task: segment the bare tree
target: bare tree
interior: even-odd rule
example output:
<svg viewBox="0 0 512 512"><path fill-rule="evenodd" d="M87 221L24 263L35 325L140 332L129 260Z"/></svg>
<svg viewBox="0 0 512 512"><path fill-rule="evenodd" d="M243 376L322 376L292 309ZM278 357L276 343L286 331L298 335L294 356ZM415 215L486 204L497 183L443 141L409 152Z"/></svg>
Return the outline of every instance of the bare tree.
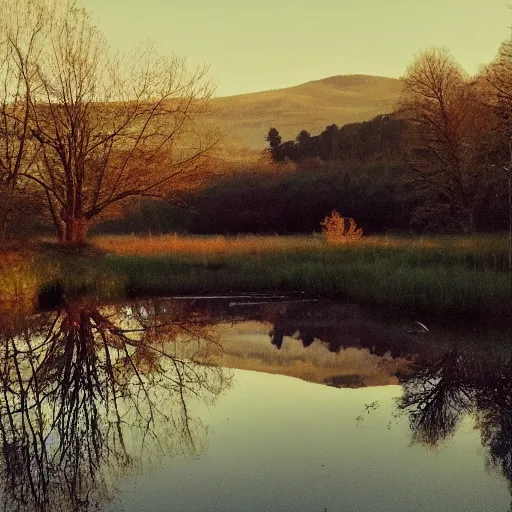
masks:
<svg viewBox="0 0 512 512"><path fill-rule="evenodd" d="M37 156L34 163L19 172L19 176L39 186L44 192L49 213L61 242L76 244L84 242L89 227L96 219L113 213L124 202L135 197L159 197L171 201L176 201L181 193L198 185L204 177L208 154L217 141L215 134L207 131L201 120L209 110L209 102L213 89L207 79L205 66L189 73L184 59L174 56L169 58L159 56L151 45L141 48L134 54L122 57L110 49L104 36L92 22L91 15L72 0L60 3L55 0L9 0L8 4L30 3L43 11L41 32L46 42L38 55L22 54L18 59L26 69L35 69L35 79L24 84L26 90L24 114ZM8 35L6 39L11 53L18 56L22 47L16 39ZM16 33L17 18L5 31L9 34Z"/></svg>
<svg viewBox="0 0 512 512"><path fill-rule="evenodd" d="M512 133L512 39L502 43L495 59L486 68L483 74L486 81L489 86L487 98L488 102L493 106L501 121L501 128L509 133Z"/></svg>
<svg viewBox="0 0 512 512"><path fill-rule="evenodd" d="M497 56L491 64L487 66L483 74L485 80L489 87L487 89L487 102L491 107L495 113L498 121L497 126L498 135L497 139L501 141L501 147L507 149L506 153L507 159L501 162L496 162L503 170L507 181L508 193L509 254L510 294L512 298L512 39L502 43Z"/></svg>
<svg viewBox="0 0 512 512"><path fill-rule="evenodd" d="M434 48L421 53L408 68L403 78L404 88L401 100L401 112L410 122L408 142L410 163L416 180L423 188L433 204L431 209L443 213L453 225L466 231L474 230L478 210L484 197L492 166L486 161L489 127L493 115L481 99L478 85L468 80L463 70L446 50Z"/></svg>
<svg viewBox="0 0 512 512"><path fill-rule="evenodd" d="M8 230L30 203L35 191L26 180L21 180L20 175L27 172L34 166L38 150L38 144L33 143L30 128L30 116L31 94L37 83L37 68L35 64L40 56L43 43L43 29L47 13L41 4L26 0L22 10L19 4L8 5L3 2L0 6L0 242L2 246L8 235Z"/></svg>

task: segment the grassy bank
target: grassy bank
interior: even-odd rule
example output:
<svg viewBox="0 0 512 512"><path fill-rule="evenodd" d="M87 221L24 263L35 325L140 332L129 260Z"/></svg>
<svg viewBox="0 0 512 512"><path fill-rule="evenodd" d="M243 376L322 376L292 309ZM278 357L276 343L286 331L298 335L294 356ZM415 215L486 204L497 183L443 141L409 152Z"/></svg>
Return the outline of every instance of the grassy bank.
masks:
<svg viewBox="0 0 512 512"><path fill-rule="evenodd" d="M408 312L440 316L494 320L510 316L510 286L506 237L492 236L420 238L368 237L349 245L327 245L322 238L314 236L290 237L188 237L171 236L146 238L126 237L101 237L93 239L90 247L84 251L61 251L47 244L40 247L29 266L32 286L40 291L55 288L93 293L102 297L152 294L213 293L251 291L303 291L310 294L356 302L364 305L398 308Z"/></svg>

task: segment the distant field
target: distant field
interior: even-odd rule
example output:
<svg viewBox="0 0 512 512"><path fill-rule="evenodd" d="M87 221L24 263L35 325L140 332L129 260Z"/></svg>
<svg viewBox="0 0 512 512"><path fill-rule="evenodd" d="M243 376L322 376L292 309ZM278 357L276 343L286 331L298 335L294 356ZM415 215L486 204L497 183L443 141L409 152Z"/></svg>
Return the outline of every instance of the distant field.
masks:
<svg viewBox="0 0 512 512"><path fill-rule="evenodd" d="M260 150L267 146L265 139L270 127L274 126L278 129L284 140L294 139L301 129L305 129L314 134L319 133L327 126L334 123L340 126L344 124L368 120L380 114L391 112L396 105L402 88L402 83L398 79L363 75L347 75L327 78L288 88L213 99L212 105L215 111L212 120L227 134L226 143L233 147L246 147L252 150Z"/></svg>
<svg viewBox="0 0 512 512"><path fill-rule="evenodd" d="M446 235L405 237L388 235L366 236L354 243L328 245L320 234L312 235L261 236L257 235L235 235L231 236L215 235L181 235L174 234L158 236L111 235L93 237L91 241L92 246L119 254L147 255L166 254L207 254L216 255L246 253L274 253L285 252L293 254L297 251L357 251L371 248L411 252L416 251L416 256L421 255L425 258L454 258L461 261L469 256L481 258L486 257L487 263L495 267L499 262L502 267L504 257L508 257L507 252L508 238L504 235L480 235L466 236L458 235L450 236Z"/></svg>

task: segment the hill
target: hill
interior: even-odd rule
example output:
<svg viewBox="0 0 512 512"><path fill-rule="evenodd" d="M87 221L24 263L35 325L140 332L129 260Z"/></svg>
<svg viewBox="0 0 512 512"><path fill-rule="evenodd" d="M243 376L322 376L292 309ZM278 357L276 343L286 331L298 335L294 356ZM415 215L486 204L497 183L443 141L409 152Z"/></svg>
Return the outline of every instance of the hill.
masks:
<svg viewBox="0 0 512 512"><path fill-rule="evenodd" d="M214 98L212 103L216 113L211 117L228 136L227 145L232 146L260 150L267 146L265 139L270 127L276 127L285 141L294 138L304 128L314 134L322 131L327 126L334 123L340 126L344 124L369 120L377 115L390 112L395 106L400 94L402 86L398 79L365 75L346 75L326 78L287 88L233 96Z"/></svg>

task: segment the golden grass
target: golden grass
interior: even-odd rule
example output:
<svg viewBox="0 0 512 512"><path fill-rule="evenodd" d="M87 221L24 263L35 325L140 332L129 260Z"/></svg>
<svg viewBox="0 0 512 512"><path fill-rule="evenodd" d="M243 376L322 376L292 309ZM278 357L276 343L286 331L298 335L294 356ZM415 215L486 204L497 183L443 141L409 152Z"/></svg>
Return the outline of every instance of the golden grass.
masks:
<svg viewBox="0 0 512 512"><path fill-rule="evenodd" d="M253 292L302 292L376 307L397 308L423 315L470 318L475 321L493 321L510 317L508 262L507 241L506 236L492 235L421 237L369 236L350 243L330 245L320 236L174 236L152 237L101 237L91 240L95 245L110 253L89 263L98 273L107 272L126 276L126 288L131 294L208 293Z"/></svg>
<svg viewBox="0 0 512 512"><path fill-rule="evenodd" d="M213 98L212 103L215 112L211 118L228 134L227 140L238 146L245 146L255 149L262 149L267 146L265 138L271 126L277 127L284 140L294 139L303 128L315 134L334 122L339 125L368 120L378 115L392 111L398 100L402 86L398 79L361 75L349 75L332 77L282 89L227 97Z"/></svg>
<svg viewBox="0 0 512 512"><path fill-rule="evenodd" d="M149 236L111 235L93 237L92 242L95 247L122 255L136 255L145 256L161 254L189 254L225 255L283 253L294 253L298 251L322 251L331 249L322 236L314 235L280 236L276 235L266 236L250 235L228 236L217 235L201 236L173 234L169 235ZM411 250L409 249L428 250L472 251L492 250L493 246L503 245L502 240L495 236L478 236L472 237L450 236L426 237L366 236L350 243L350 247ZM339 247L344 244L335 244Z"/></svg>
<svg viewBox="0 0 512 512"><path fill-rule="evenodd" d="M302 250L319 250L325 245L320 237L298 236L237 236L233 237L217 236L182 236L176 235L150 237L120 236L102 236L93 238L93 244L101 249L124 255L142 255L146 256L157 254L206 254L211 255L236 254L276 253Z"/></svg>
<svg viewBox="0 0 512 512"><path fill-rule="evenodd" d="M174 235L157 237L105 236L91 239L92 245L80 251L60 251L48 244L40 244L31 257L10 261L6 255L0 271L0 301L7 302L20 294L34 300L38 293L63 290L68 294L87 294L105 299L122 296L246 292L300 292L376 307L399 309L423 315L469 318L475 321L505 321L512 314L510 309L507 240L505 236L494 235L425 237L369 236L351 243L330 245L322 236L187 236Z"/></svg>
<svg viewBox="0 0 512 512"><path fill-rule="evenodd" d="M218 324L214 331L218 339L222 340L223 354L214 357L212 361L224 367L249 370L291 376L313 383L328 383L334 380L359 381L361 385L370 386L397 384L395 373L400 369L405 369L409 363L404 359L394 359L388 356L381 357L370 354L367 349L347 348L335 353L331 352L318 340L305 349L299 340L286 336L282 348L278 349L270 343L269 334L272 324L252 321L235 324Z"/></svg>
<svg viewBox="0 0 512 512"><path fill-rule="evenodd" d="M34 256L27 252L8 252L0 254L0 316L15 316L27 314L34 310L39 285L39 281L35 269L34 260Z"/></svg>

